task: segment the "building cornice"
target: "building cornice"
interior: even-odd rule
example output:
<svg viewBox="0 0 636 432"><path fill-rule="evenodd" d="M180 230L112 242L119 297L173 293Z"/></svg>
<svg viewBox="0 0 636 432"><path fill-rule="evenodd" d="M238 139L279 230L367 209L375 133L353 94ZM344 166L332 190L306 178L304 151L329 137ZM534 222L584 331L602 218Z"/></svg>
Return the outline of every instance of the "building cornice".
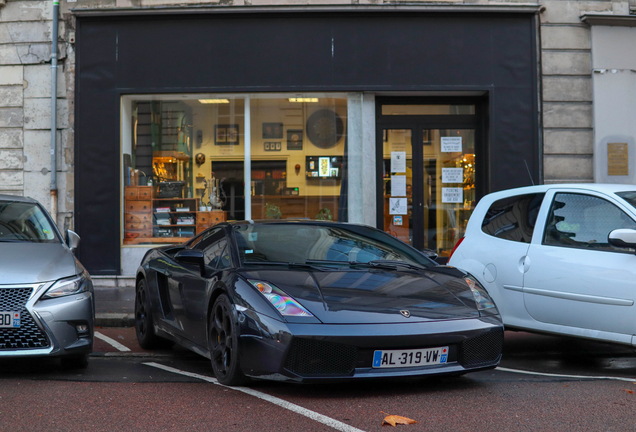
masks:
<svg viewBox="0 0 636 432"><path fill-rule="evenodd" d="M107 16L124 16L139 15L143 16L164 15L221 14L230 14L301 13L480 13L495 14L508 13L533 14L540 13L542 6L534 3L498 4L448 4L438 3L432 4L392 3L379 5L301 5L241 6L211 5L191 6L161 6L130 8L75 8L70 10L76 17Z"/></svg>
<svg viewBox="0 0 636 432"><path fill-rule="evenodd" d="M612 26L631 27L636 27L636 15L619 15L596 13L588 13L581 15L581 21L582 21L590 25Z"/></svg>

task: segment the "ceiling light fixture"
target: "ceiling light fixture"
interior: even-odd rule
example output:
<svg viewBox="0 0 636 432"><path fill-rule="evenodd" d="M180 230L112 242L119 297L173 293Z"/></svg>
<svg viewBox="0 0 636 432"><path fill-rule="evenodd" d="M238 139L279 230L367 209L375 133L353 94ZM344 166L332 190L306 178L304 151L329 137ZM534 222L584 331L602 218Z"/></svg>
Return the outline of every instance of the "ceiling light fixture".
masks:
<svg viewBox="0 0 636 432"><path fill-rule="evenodd" d="M229 103L229 100L227 99L199 99L199 102L203 104L214 104Z"/></svg>
<svg viewBox="0 0 636 432"><path fill-rule="evenodd" d="M319 102L319 99L317 98L306 98L298 97L296 98L289 98L289 102L301 102L314 103Z"/></svg>

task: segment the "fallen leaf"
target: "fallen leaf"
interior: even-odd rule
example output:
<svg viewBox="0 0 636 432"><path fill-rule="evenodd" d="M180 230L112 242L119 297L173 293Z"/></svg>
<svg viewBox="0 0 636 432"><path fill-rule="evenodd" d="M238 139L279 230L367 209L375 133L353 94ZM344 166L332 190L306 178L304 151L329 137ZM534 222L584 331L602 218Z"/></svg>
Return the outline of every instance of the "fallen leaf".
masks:
<svg viewBox="0 0 636 432"><path fill-rule="evenodd" d="M412 419L400 416L394 415L387 415L383 420L382 425L388 424L394 427L398 424L404 424L402 425L413 424L418 423L418 422Z"/></svg>
<svg viewBox="0 0 636 432"><path fill-rule="evenodd" d="M625 391L629 393L630 394L635 394L635 392L631 390L625 389L622 390Z"/></svg>

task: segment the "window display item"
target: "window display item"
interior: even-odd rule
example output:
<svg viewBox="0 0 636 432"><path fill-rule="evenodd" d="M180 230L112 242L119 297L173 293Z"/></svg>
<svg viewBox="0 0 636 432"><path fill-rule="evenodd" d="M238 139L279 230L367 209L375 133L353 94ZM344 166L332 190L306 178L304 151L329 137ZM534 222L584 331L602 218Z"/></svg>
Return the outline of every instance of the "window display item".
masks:
<svg viewBox="0 0 636 432"><path fill-rule="evenodd" d="M182 197L183 189L186 183L182 181L163 181L159 183L158 198L175 198Z"/></svg>
<svg viewBox="0 0 636 432"><path fill-rule="evenodd" d="M315 146L323 149L327 149L335 146L344 134L344 124L341 118L334 111L327 109L322 109L315 112L308 118L306 126L307 136L311 142Z"/></svg>

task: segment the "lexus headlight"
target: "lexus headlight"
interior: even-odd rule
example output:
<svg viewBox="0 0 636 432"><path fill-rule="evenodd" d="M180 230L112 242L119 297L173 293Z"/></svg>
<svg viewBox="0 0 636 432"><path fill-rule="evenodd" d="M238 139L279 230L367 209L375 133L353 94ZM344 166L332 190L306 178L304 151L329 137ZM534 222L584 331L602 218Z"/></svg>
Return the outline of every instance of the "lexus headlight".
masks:
<svg viewBox="0 0 636 432"><path fill-rule="evenodd" d="M486 290L479 284L479 282L471 277L463 278L471 290L473 294L478 310L482 310L496 307Z"/></svg>
<svg viewBox="0 0 636 432"><path fill-rule="evenodd" d="M41 298L47 299L56 298L80 293L88 291L88 278L83 274L69 278L60 279L51 286Z"/></svg>
<svg viewBox="0 0 636 432"><path fill-rule="evenodd" d="M295 300L283 291L272 284L266 282L255 280L247 280L266 298L270 301L282 315L287 316L314 316Z"/></svg>

